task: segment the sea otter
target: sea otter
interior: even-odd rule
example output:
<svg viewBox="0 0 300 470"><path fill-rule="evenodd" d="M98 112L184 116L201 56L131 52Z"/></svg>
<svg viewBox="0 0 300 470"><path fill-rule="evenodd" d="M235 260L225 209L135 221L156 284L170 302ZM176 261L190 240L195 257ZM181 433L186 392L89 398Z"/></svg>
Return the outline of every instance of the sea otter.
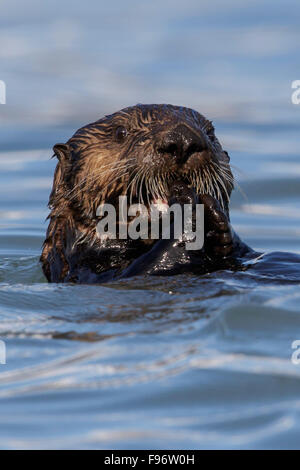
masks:
<svg viewBox="0 0 300 470"><path fill-rule="evenodd" d="M222 269L237 269L242 266L242 260L254 252L241 241L230 226L229 203L234 184L229 155L222 147L215 134L213 124L197 111L184 107L169 105L146 105L138 104L105 117L81 128L64 144L56 144L53 149L58 160L49 201L50 221L41 257L43 271L49 282L98 283L117 278L141 274L171 275L186 272L202 274ZM118 206L119 195L126 195L131 202L143 202L147 205L154 201L174 202L181 205L199 203L204 205L205 221L205 239L203 248L196 251L189 251L185 241L176 238L154 240L148 239L107 239L99 237L96 229L98 221L97 208L105 202Z"/></svg>

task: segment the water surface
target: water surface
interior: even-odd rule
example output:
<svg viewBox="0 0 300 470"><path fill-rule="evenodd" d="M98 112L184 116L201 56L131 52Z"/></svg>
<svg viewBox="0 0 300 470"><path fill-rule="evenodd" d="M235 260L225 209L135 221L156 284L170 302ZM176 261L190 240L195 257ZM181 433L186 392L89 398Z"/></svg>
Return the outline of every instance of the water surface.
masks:
<svg viewBox="0 0 300 470"><path fill-rule="evenodd" d="M103 2L91 2L95 10L87 10L78 1L59 3L59 20L52 1L38 7L34 0L27 1L26 12L18 10L16 0L9 2L1 15L1 45L7 39L6 48L0 49L0 56L8 91L8 104L1 107L0 198L0 336L7 346L7 364L0 366L0 448L187 448L299 448L300 418L300 366L291 362L292 342L300 338L300 279L298 262L300 229L299 108L290 102L290 82L298 78L297 51L299 36L295 2L243 2L243 10L234 2L186 2L185 7L166 1L157 17L157 2L117 2L118 16L113 7ZM194 107L214 120L219 138L231 155L234 171L241 189L234 192L231 208L233 226L246 243L261 252L287 252L271 258L272 263L253 270L235 273L224 271L204 276L177 276L166 278L139 278L97 286L46 284L38 261L46 228L47 204L55 162L51 157L51 145L67 139L79 126L117 109L137 102L170 102Z"/></svg>

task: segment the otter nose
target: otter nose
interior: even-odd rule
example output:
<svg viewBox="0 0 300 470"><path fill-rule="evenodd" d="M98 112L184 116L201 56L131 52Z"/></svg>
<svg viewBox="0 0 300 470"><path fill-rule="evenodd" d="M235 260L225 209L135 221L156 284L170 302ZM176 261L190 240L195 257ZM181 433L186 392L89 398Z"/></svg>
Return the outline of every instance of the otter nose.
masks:
<svg viewBox="0 0 300 470"><path fill-rule="evenodd" d="M185 163L192 154L196 152L201 152L207 148L207 143L205 137L198 130L197 132L192 130L188 127L183 124L180 124L170 131L166 132L161 141L158 147L158 151L162 154L172 155L176 160L176 162L181 164Z"/></svg>

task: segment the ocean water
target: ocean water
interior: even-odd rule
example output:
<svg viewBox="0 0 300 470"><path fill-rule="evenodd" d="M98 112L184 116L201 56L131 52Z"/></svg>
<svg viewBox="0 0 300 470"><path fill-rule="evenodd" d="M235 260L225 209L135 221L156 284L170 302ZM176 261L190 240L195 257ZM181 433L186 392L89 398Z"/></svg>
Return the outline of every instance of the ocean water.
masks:
<svg viewBox="0 0 300 470"><path fill-rule="evenodd" d="M220 1L154 2L91 1L89 9L79 1L54 2L28 0L24 11L17 0L4 1L0 19L0 79L7 83L7 104L0 106L0 339L6 344L6 364L0 364L0 449L122 448L127 449L223 449L300 448L300 366L292 362L292 343L300 338L300 159L299 134L300 106L291 104L291 81L299 79L298 24L299 5L292 1ZM80 126L123 107L139 102L167 102L193 107L214 121L217 135L230 155L237 184L231 203L232 225L243 240L257 250L266 253L266 261L242 273L223 271L204 276L140 277L97 286L47 284L38 262L46 229L47 203L55 164L50 147L57 142L66 140Z"/></svg>

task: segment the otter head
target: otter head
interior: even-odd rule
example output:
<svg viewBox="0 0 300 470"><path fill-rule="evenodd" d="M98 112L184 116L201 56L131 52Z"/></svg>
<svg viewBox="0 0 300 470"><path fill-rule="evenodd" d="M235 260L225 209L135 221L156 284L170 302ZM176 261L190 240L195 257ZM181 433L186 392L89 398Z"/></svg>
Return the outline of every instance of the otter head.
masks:
<svg viewBox="0 0 300 470"><path fill-rule="evenodd" d="M119 195L127 195L131 202L141 202L148 204L158 199L168 201L174 182L182 182L194 189L197 194L208 194L216 198L227 213L229 200L233 185L233 178L230 168L228 154L222 148L215 134L213 124L202 115L192 109L169 105L137 105L122 110L79 129L66 144L57 144L53 149L59 160L53 189L50 199L50 205L61 215L61 211L74 209L78 218L83 220L95 218L97 208L101 202L115 203Z"/></svg>
<svg viewBox="0 0 300 470"><path fill-rule="evenodd" d="M137 105L122 110L81 128L72 136L66 144L58 144L53 147L58 160L49 205L51 209L49 226L42 256L43 268L48 279L64 279L73 261L74 248L81 246L84 258L87 243L89 247L100 243L96 236L97 210L101 203L109 203L117 207L119 196L128 195L128 202L139 202L147 205L159 200L168 202L172 195L172 187L178 183L190 188L198 195L208 194L218 200L221 206L229 217L228 208L230 195L233 188L233 180L227 152L223 150L215 134L213 124L202 115L192 109L169 105Z"/></svg>

